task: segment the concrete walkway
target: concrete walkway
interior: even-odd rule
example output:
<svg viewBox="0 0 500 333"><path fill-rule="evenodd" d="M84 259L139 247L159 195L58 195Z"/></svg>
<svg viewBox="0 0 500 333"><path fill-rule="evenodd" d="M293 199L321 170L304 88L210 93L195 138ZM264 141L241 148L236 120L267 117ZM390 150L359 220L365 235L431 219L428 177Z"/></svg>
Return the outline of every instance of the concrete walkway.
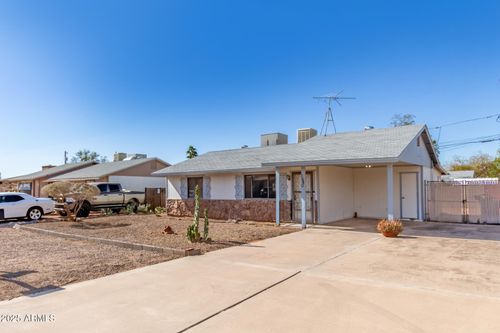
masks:
<svg viewBox="0 0 500 333"><path fill-rule="evenodd" d="M189 332L492 332L500 332L500 234L497 241L492 236L500 227L491 226L486 232L490 240L460 238L453 234L453 226L433 224L437 235L413 236L410 223L406 237L387 239L373 232L373 221L354 220L325 228L314 228L247 245L212 252L202 256L185 258L68 286L64 290L34 297L23 297L0 303L0 314L54 314L53 322L10 323L0 322L0 332L177 332L185 330Z"/></svg>

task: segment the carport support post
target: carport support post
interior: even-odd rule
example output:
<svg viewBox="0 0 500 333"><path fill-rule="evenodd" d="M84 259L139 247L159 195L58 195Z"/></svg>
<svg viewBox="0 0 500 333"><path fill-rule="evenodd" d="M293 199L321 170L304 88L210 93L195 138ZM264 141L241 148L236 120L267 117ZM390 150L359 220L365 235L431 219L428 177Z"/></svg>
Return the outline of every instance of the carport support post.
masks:
<svg viewBox="0 0 500 333"><path fill-rule="evenodd" d="M387 168L387 219L389 220L393 220L394 218L394 214L393 201L394 203L393 194L393 165L388 163Z"/></svg>
<svg viewBox="0 0 500 333"><path fill-rule="evenodd" d="M276 203L276 225L279 226L280 224L280 172L278 168L276 168L275 175L275 183Z"/></svg>
<svg viewBox="0 0 500 333"><path fill-rule="evenodd" d="M306 199L305 182L306 172L305 167L301 167L301 220L302 228L306 228Z"/></svg>

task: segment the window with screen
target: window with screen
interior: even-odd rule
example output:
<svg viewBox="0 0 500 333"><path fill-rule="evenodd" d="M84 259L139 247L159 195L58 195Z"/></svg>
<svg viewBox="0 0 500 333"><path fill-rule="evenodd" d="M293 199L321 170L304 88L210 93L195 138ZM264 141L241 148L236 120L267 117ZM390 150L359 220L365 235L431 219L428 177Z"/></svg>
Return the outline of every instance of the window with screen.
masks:
<svg viewBox="0 0 500 333"><path fill-rule="evenodd" d="M203 195L203 177L190 177L187 179L188 185L188 198L194 198L195 196L195 189L198 184L200 191L200 196L202 199Z"/></svg>
<svg viewBox="0 0 500 333"><path fill-rule="evenodd" d="M269 175L249 175L245 176L245 198L276 198L275 179L275 175L271 174Z"/></svg>

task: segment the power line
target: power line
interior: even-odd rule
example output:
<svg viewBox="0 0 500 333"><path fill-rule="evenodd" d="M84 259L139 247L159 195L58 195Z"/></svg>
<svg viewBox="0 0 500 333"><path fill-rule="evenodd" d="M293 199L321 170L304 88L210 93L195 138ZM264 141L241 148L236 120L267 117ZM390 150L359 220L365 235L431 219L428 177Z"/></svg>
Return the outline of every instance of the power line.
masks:
<svg viewBox="0 0 500 333"><path fill-rule="evenodd" d="M493 114L486 116L475 118L458 121L441 125L440 126L432 127L432 129L437 129L438 131L438 135L437 142L439 142L440 141L441 131L443 127L445 127L457 125L470 122L494 118L496 117L496 122L500 122L500 113L495 113L497 114Z"/></svg>
<svg viewBox="0 0 500 333"><path fill-rule="evenodd" d="M485 136L479 137L460 140L457 140L445 142L439 145L439 150L444 151L453 150L461 147L466 145L478 143L488 143L496 141L500 141L500 134L496 134L496 135Z"/></svg>

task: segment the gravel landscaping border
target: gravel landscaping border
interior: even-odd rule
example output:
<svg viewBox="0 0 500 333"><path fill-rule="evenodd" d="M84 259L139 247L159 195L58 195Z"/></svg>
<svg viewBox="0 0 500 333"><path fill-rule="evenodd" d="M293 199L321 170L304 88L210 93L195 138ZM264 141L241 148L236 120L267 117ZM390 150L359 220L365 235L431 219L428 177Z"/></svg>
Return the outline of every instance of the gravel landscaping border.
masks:
<svg viewBox="0 0 500 333"><path fill-rule="evenodd" d="M113 245L136 250L143 250L156 252L170 254L178 256L186 256L201 255L201 249L180 249L161 247L150 245L134 243L97 237L86 236L66 233L44 229L23 225L17 226L21 229L33 232L69 239L83 240L96 242L109 245Z"/></svg>

